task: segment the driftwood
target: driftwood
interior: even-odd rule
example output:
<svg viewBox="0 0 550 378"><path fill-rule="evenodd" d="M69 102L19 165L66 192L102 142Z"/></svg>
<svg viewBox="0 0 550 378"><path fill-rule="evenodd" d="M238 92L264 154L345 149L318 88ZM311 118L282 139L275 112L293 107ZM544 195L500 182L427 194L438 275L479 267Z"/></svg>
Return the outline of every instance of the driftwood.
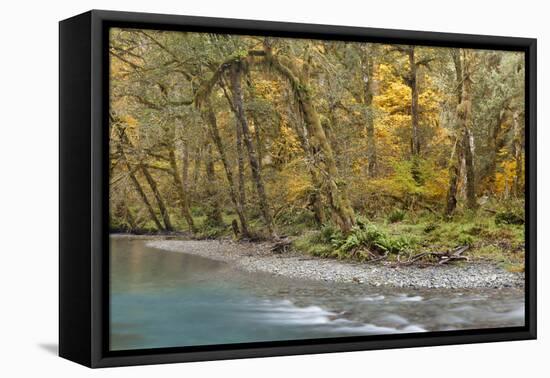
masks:
<svg viewBox="0 0 550 378"><path fill-rule="evenodd" d="M389 252L387 251L382 255L378 256L369 251L369 254L372 258L366 261L368 263L372 263L381 261L387 259Z"/></svg>
<svg viewBox="0 0 550 378"><path fill-rule="evenodd" d="M277 239L273 244L270 250L274 253L282 253L286 252L290 249L292 242L288 237L284 237Z"/></svg>
<svg viewBox="0 0 550 378"><path fill-rule="evenodd" d="M438 264L441 265L446 264L453 261L469 261L468 257L461 255L469 249L469 246L465 245L466 246L461 246L451 251L443 252L431 252L433 251L423 252L413 256L403 263L405 265L409 265L425 257L432 256L438 258Z"/></svg>

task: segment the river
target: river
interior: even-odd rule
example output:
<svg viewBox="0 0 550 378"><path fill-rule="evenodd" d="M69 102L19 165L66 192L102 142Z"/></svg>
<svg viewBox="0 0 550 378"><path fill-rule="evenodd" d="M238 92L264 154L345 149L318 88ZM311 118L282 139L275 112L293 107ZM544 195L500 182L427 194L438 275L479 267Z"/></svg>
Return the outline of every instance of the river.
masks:
<svg viewBox="0 0 550 378"><path fill-rule="evenodd" d="M261 273L243 272L226 263L188 254L164 251L147 247L145 239L111 238L110 317L111 333L110 350L118 350L302 339L326 338L347 336L520 326L524 324L524 297L522 289L498 289L452 290L435 289L411 290L383 287L292 279Z"/></svg>

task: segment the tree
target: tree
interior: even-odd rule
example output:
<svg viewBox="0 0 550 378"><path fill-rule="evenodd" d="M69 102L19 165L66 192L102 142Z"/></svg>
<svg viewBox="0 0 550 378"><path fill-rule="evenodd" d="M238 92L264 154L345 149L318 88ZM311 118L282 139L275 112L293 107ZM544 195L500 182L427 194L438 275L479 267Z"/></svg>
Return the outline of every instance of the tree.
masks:
<svg viewBox="0 0 550 378"><path fill-rule="evenodd" d="M331 147L328 141L319 116L312 101L311 92L307 84L299 79L296 68L289 68L294 66L291 60L283 57L281 60L272 54L270 47L264 45L265 59L267 66L280 74L288 81L293 91L302 113L309 137L309 145L313 152L314 168L321 170L322 184L326 191L330 207L334 214L338 224L344 233L348 233L355 222L354 211L349 202L344 184L337 185L337 170Z"/></svg>
<svg viewBox="0 0 550 378"><path fill-rule="evenodd" d="M361 66L363 75L364 89L364 104L367 109L366 122L367 149L368 169L368 175L372 177L376 176L377 170L377 161L376 144L374 128L374 113L373 109L374 87L374 57L376 45L372 44L366 44L361 61Z"/></svg>
<svg viewBox="0 0 550 378"><path fill-rule="evenodd" d="M233 95L232 99L236 117L241 127L242 134L248 153L249 163L254 181L258 194L260 208L264 218L265 224L270 235L274 235L273 223L265 189L261 175L259 162L255 147L254 147L251 134L243 105L243 96L241 86L242 71L243 67L241 61L232 65L230 72L231 87Z"/></svg>
<svg viewBox="0 0 550 378"><path fill-rule="evenodd" d="M458 179L461 171L461 165L464 165L464 180L466 188L466 204L468 208L473 209L477 208L475 185L474 153L473 148L473 136L471 131L472 115L472 77L474 68L473 53L471 50L452 51L454 61L457 81L458 104L456 108L456 126L457 140L455 144L457 147L457 153L450 157L457 159L451 165L450 183L447 198L447 204L446 211L447 215L451 215L456 208L457 200Z"/></svg>

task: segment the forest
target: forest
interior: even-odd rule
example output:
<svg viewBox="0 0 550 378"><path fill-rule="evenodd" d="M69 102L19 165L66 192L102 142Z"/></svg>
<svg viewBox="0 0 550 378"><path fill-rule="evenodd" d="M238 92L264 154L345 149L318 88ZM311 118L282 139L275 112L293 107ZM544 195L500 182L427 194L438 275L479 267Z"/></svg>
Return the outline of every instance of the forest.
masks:
<svg viewBox="0 0 550 378"><path fill-rule="evenodd" d="M110 30L110 232L176 234L197 238L230 238L247 241L271 241L280 247L322 257L402 263L491 260L514 272L524 270L525 106L525 55L521 52L252 36L114 28Z"/></svg>

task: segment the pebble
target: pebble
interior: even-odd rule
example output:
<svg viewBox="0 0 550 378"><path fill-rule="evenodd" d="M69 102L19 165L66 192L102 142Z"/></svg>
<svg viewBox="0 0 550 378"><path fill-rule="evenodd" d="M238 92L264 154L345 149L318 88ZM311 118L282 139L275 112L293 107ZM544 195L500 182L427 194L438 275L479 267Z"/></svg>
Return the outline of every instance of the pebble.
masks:
<svg viewBox="0 0 550 378"><path fill-rule="evenodd" d="M509 272L493 264L473 262L462 265L440 265L420 268L415 266L403 266L396 268L380 264L362 264L315 257L305 259L302 254L295 252L275 255L271 252L269 243L253 243L226 241L200 240L155 240L147 242L147 246L158 249L196 255L227 262L247 271L256 272L264 272L294 278L327 281L360 283L364 285L421 288L483 288L524 287L525 279L524 273Z"/></svg>

